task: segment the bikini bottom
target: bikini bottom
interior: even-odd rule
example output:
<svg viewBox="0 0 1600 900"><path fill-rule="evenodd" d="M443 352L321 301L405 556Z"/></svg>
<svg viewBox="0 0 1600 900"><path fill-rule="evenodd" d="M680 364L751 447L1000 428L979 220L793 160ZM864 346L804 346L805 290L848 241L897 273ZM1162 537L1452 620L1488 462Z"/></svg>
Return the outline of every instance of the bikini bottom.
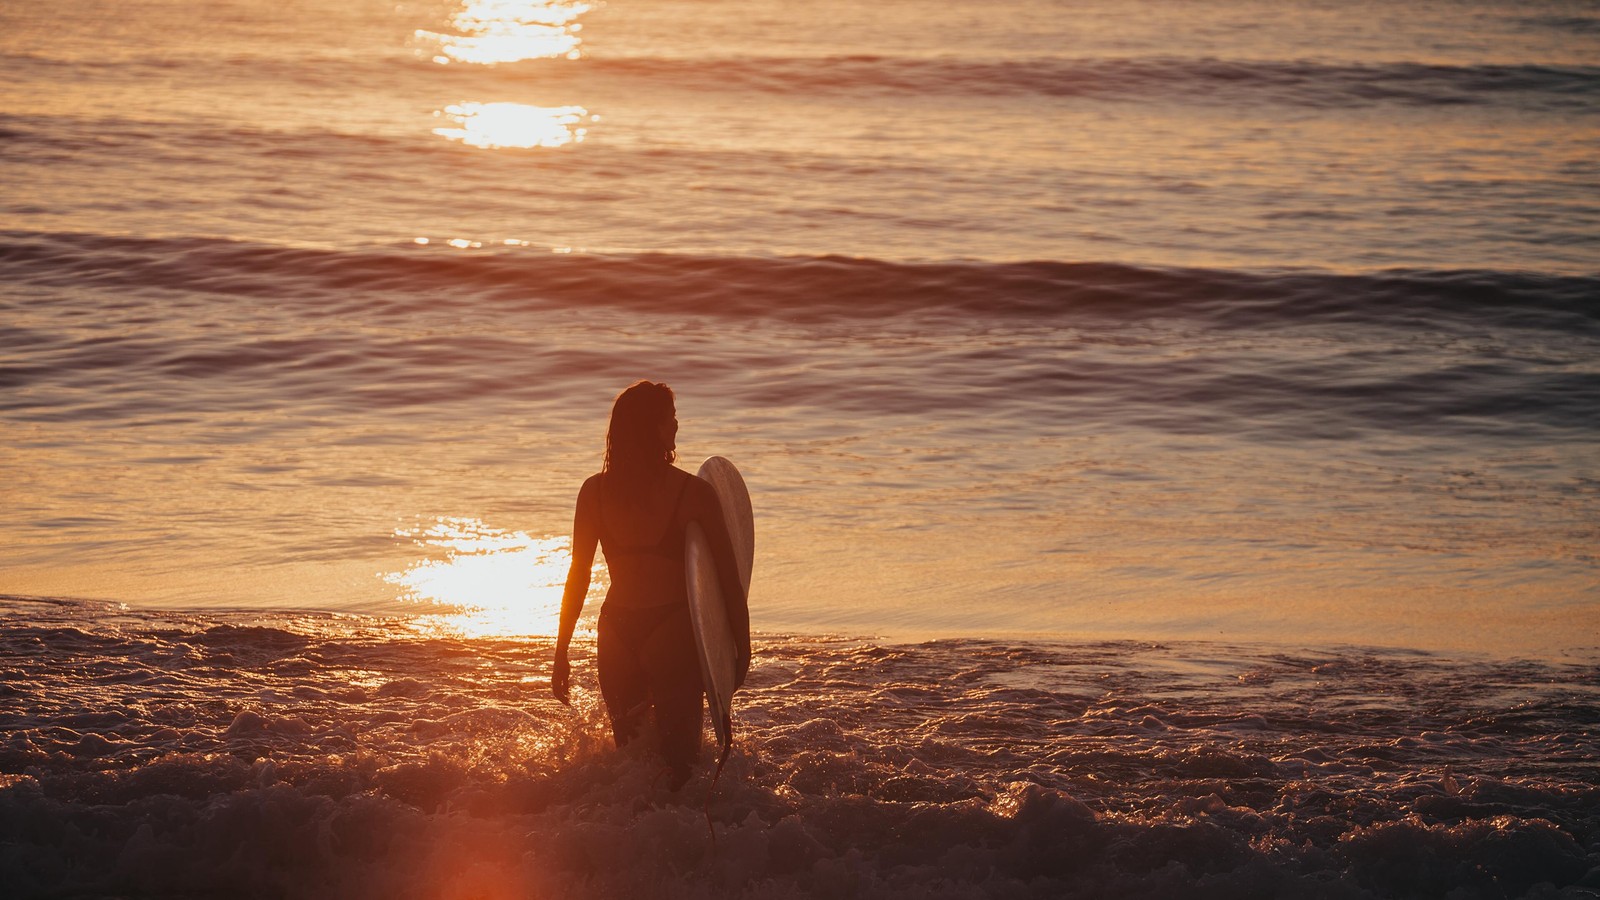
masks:
<svg viewBox="0 0 1600 900"><path fill-rule="evenodd" d="M702 728L703 687L698 654L687 604L671 604L637 609L621 608L603 605L598 624L597 654L599 682L616 743L620 747L637 737L647 715L653 712L660 740L660 752L670 767L685 778L699 753Z"/></svg>

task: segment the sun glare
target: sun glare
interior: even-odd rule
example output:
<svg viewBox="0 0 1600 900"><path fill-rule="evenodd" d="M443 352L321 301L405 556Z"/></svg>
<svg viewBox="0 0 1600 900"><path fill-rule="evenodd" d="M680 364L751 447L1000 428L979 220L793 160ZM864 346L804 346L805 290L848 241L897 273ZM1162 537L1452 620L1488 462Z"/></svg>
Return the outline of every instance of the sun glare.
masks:
<svg viewBox="0 0 1600 900"><path fill-rule="evenodd" d="M558 537L534 538L523 532L495 529L476 519L440 519L425 528L395 531L398 538L410 540L429 554L402 571L382 575L383 580L402 588L402 598L416 603L440 607L439 613L420 616L415 625L424 632L475 636L552 635L556 631L563 587L571 558L568 540ZM597 571L594 589L603 592L604 571Z"/></svg>
<svg viewBox="0 0 1600 900"><path fill-rule="evenodd" d="M582 124L588 117L587 111L579 106L541 107L508 102L486 103L468 102L449 106L435 115L454 119L458 127L443 127L432 129L435 134L473 146L488 149L511 148L557 147L583 141L588 131Z"/></svg>
<svg viewBox="0 0 1600 900"><path fill-rule="evenodd" d="M451 19L452 33L417 30L415 36L420 45L435 47L434 61L443 64L458 62L489 65L537 59L581 56L581 23L574 21L592 7L583 3L542 2L538 0L467 0Z"/></svg>

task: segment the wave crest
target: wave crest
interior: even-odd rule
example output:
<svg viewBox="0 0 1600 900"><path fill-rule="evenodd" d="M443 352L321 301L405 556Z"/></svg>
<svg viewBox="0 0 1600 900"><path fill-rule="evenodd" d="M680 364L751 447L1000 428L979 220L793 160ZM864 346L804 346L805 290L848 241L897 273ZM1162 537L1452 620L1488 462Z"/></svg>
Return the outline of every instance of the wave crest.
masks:
<svg viewBox="0 0 1600 900"><path fill-rule="evenodd" d="M972 321L1009 317L1189 315L1219 326L1255 327L1279 321L1336 320L1424 328L1438 325L1428 317L1492 315L1503 325L1561 330L1594 328L1600 321L1600 278L1482 270L1395 270L1349 275L1300 270L1269 272L1135 266L1105 262L900 262L848 257L745 257L652 253L556 253L534 248L475 250L407 245L359 250L329 250L207 238L146 239L95 234L0 233L0 270L12 284L101 287L138 293L178 291L272 299L327 314L340 310L380 316L455 305L503 304L514 308L617 307L669 313L811 322L902 315Z"/></svg>
<svg viewBox="0 0 1600 900"><path fill-rule="evenodd" d="M1600 94L1600 66L1513 64L1454 65L1401 62L1378 64L1334 64L1303 60L1244 60L1220 58L1146 57L1087 59L1040 58L1003 60L937 59L876 56L845 56L822 58L731 58L727 59L605 58L586 61L593 76L683 85L697 89L788 94L1005 95L1197 101L1217 105L1269 101L1314 108L1356 107L1382 103L1428 106L1498 103L1510 93L1521 107L1555 110L1594 109Z"/></svg>

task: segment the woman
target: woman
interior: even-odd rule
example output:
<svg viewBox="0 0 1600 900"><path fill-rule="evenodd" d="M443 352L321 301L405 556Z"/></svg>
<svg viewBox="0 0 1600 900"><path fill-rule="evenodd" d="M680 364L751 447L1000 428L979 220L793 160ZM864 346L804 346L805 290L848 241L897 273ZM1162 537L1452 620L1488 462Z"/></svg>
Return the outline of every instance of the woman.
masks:
<svg viewBox="0 0 1600 900"><path fill-rule="evenodd" d="M564 703L568 702L570 670L567 650L588 591L597 542L604 551L612 580L598 622L597 652L600 687L618 747L637 737L646 716L653 711L662 754L671 773L674 791L685 783L700 749L703 686L688 604L685 570L685 533L689 522L698 522L710 544L741 648L736 683L742 684L750 662L748 610L718 496L708 483L673 466L677 423L673 392L664 384L639 381L619 394L612 407L602 471L585 480L576 503L572 563L564 591L552 681L553 694Z"/></svg>

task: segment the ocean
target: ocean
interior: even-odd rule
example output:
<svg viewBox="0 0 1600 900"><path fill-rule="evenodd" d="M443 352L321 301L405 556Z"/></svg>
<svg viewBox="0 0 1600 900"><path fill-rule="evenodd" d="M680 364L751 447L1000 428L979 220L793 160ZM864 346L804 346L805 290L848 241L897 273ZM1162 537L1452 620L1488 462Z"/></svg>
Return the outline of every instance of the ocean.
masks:
<svg viewBox="0 0 1600 900"><path fill-rule="evenodd" d="M0 880L17 896L1586 897L1600 888L1600 64L1600 11L1588 2L923 1L788 4L715 0L67 3L0 7ZM611 749L589 654L606 577L601 563L579 633L575 710L548 697L548 666L577 487L599 465L610 398L638 377L669 382L678 393L680 466L723 454L745 472L758 522L751 605L757 650L727 771L668 794L645 755Z"/></svg>

